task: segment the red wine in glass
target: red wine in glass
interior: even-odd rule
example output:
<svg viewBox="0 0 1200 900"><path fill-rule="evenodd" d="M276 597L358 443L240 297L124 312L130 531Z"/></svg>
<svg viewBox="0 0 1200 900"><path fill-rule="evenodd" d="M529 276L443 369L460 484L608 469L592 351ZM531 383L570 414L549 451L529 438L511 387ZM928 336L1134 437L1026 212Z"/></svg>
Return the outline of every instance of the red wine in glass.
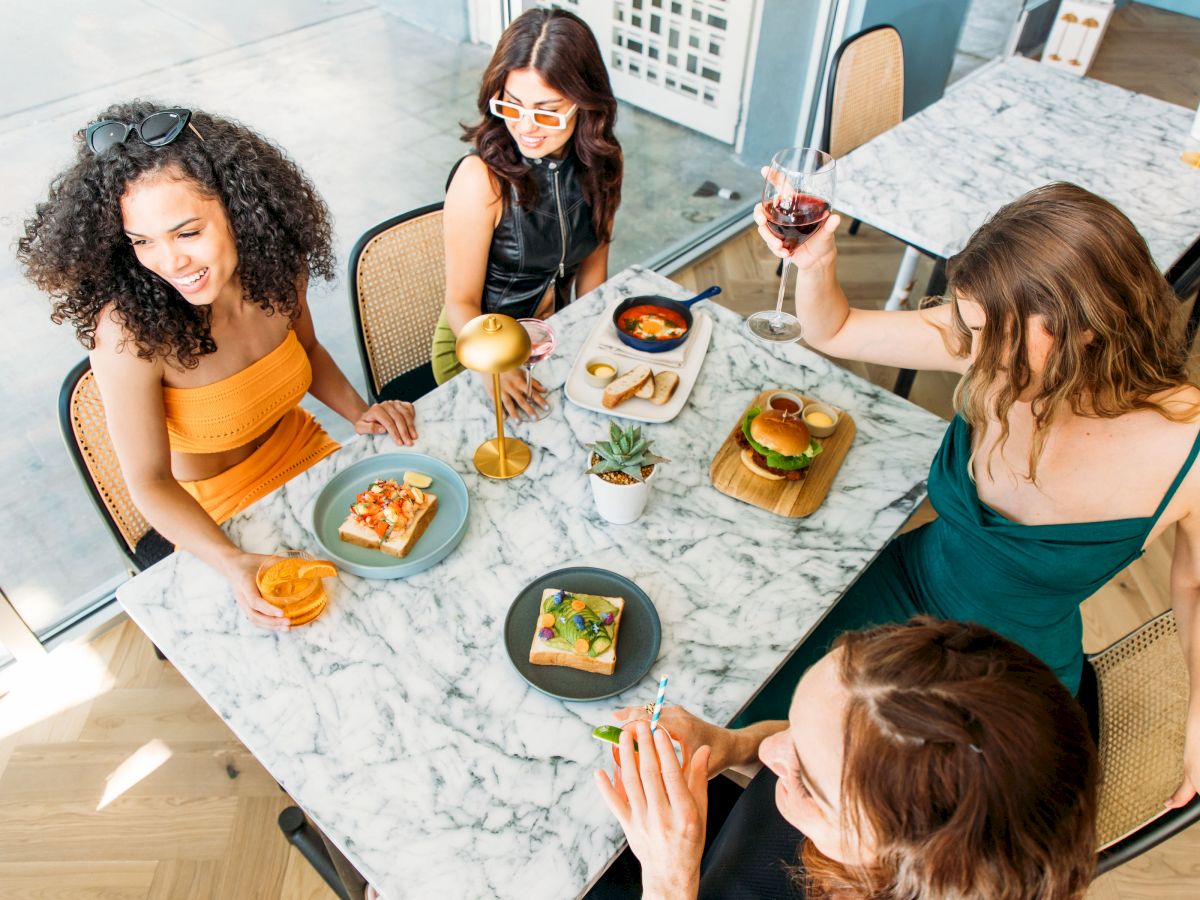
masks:
<svg viewBox="0 0 1200 900"><path fill-rule="evenodd" d="M767 227L783 244L786 251L790 254L816 232L830 215L830 204L824 199L806 194L800 193L790 195L780 194L765 208Z"/></svg>

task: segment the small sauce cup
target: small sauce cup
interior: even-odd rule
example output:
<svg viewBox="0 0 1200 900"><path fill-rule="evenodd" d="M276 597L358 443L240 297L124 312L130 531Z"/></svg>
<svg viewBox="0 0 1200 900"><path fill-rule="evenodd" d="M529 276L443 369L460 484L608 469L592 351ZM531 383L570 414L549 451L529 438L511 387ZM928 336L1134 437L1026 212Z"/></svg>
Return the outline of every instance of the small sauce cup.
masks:
<svg viewBox="0 0 1200 900"><path fill-rule="evenodd" d="M789 416L799 415L804 407L804 400L799 395L789 391L776 391L767 398L767 407L784 413Z"/></svg>
<svg viewBox="0 0 1200 900"><path fill-rule="evenodd" d="M591 386L602 389L606 387L617 375L618 370L616 364L613 360L602 357L595 357L590 359L585 363L584 374L585 379Z"/></svg>
<svg viewBox="0 0 1200 900"><path fill-rule="evenodd" d="M803 407L803 420L812 436L822 438L830 436L836 429L839 418L837 410L826 404L819 402L811 402Z"/></svg>

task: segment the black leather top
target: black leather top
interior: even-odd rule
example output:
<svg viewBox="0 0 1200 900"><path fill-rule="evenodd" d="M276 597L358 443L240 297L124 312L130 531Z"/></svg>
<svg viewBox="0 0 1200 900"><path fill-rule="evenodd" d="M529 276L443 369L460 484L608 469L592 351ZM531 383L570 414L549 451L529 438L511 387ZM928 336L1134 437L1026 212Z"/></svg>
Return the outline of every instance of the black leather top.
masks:
<svg viewBox="0 0 1200 900"><path fill-rule="evenodd" d="M578 163L571 151L562 159L524 159L539 189L537 201L525 209L516 203L515 192L493 233L481 302L482 312L496 312L519 318L533 316L552 282L555 288L554 309L559 310L570 302L572 285L582 261L599 246L592 224L592 209L585 200L577 172ZM461 159L451 172L448 182L452 179Z"/></svg>

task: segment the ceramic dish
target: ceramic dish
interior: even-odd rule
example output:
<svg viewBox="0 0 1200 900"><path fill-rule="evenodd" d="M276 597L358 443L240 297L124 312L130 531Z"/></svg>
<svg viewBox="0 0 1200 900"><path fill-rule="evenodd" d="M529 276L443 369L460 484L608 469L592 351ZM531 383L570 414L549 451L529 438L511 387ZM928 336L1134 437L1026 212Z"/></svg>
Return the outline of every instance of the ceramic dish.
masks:
<svg viewBox="0 0 1200 900"><path fill-rule="evenodd" d="M425 570L441 561L458 545L466 531L469 507L469 499L465 483L455 470L441 460L417 452L399 451L361 459L336 474L322 489L313 504L311 526L323 554L341 569L366 578L393 579L409 576ZM437 496L438 504L434 518L407 556L400 558L340 541L337 533L354 499L374 481L382 478L400 481L406 471L422 472L434 479L427 491Z"/></svg>
<svg viewBox="0 0 1200 900"><path fill-rule="evenodd" d="M621 693L641 680L653 665L661 644L661 624L655 608L647 595L628 578L607 570L591 567L570 567L551 572L537 578L521 591L511 605L505 621L504 636L506 651L517 673L537 690L557 698L574 701L603 699ZM563 589L572 592L624 597L625 606L616 640L617 663L613 675L603 675L560 666L538 666L528 661L543 592L547 588Z"/></svg>

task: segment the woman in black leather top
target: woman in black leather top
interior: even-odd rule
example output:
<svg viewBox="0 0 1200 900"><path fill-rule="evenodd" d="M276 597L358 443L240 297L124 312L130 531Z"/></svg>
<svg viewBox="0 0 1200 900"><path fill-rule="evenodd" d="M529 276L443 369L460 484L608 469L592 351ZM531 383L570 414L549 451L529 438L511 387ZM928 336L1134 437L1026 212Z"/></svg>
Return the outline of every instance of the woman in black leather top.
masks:
<svg viewBox="0 0 1200 900"><path fill-rule="evenodd" d="M595 38L579 17L562 10L531 9L516 19L503 34L481 84L478 104L483 120L463 133L474 149L452 170L445 203L446 301L433 341L432 365L439 384L461 371L454 353L455 336L468 321L484 312L498 312L517 318L545 318L579 296L600 285L607 278L607 256L623 173L622 152L613 132L617 104ZM524 375L518 370L501 376L502 401L509 416L535 412L526 400ZM534 381L533 403L545 406L543 387Z"/></svg>

